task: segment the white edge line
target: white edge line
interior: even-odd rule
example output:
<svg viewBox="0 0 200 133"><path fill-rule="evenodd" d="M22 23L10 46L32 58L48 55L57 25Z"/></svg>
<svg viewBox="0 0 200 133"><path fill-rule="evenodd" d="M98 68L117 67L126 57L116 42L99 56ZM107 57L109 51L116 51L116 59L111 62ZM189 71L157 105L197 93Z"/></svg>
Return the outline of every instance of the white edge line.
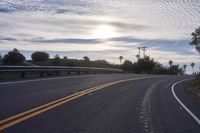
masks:
<svg viewBox="0 0 200 133"><path fill-rule="evenodd" d="M190 80L191 78L187 79L185 79L177 82L173 84L171 88L173 95L178 102L186 111L200 126L200 119L191 112L183 103L182 101L181 103L181 101L177 96L175 93L174 88L176 85L187 80Z"/></svg>

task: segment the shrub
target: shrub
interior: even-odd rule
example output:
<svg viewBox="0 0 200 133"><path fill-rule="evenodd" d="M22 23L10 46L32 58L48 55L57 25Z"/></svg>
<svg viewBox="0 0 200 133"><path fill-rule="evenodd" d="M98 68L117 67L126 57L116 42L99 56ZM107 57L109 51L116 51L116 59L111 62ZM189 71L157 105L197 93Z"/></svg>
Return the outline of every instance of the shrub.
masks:
<svg viewBox="0 0 200 133"><path fill-rule="evenodd" d="M14 51L10 51L5 55L4 56L2 59L2 63L5 65L14 65L23 63L25 60L25 58L23 54L21 54L16 48L14 49L12 50Z"/></svg>
<svg viewBox="0 0 200 133"><path fill-rule="evenodd" d="M131 61L127 60L126 59L122 65L122 69L125 71L129 71L129 72L133 70L133 63Z"/></svg>
<svg viewBox="0 0 200 133"><path fill-rule="evenodd" d="M47 61L49 57L49 54L45 52L39 51L35 51L37 52L32 53L31 57L33 61Z"/></svg>

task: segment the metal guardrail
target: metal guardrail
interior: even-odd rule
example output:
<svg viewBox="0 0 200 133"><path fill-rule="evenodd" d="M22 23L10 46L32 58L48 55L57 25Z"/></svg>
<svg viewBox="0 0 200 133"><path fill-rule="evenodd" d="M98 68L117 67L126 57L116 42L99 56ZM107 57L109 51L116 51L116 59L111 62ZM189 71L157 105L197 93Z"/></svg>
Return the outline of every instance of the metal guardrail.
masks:
<svg viewBox="0 0 200 133"><path fill-rule="evenodd" d="M86 73L86 74L93 73L119 73L124 72L120 69L106 68L87 67L73 67L57 66L0 66L0 73L12 73L17 72L21 73L21 77L23 78L25 77L25 73L30 72L36 72L40 73L40 76L44 76L45 73L54 72L58 75L61 73L59 72L67 72L69 74L73 72L76 72L77 74Z"/></svg>

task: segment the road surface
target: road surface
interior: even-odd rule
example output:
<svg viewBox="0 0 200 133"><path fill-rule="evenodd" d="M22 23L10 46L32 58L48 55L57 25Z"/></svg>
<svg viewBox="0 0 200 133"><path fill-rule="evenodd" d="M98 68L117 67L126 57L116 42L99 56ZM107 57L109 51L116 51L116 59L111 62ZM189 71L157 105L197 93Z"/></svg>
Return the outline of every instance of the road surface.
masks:
<svg viewBox="0 0 200 133"><path fill-rule="evenodd" d="M200 123L198 123L200 116L200 105L190 97L184 88L182 82L175 84L177 82L192 77L186 76L157 76L147 75L125 74L114 74L110 75L91 75L53 78L25 81L17 81L5 83L0 83L0 122L1 126L0 129L2 133L200 133ZM189 114L183 106L184 105L190 112ZM172 86L175 85L173 89L175 94L172 93ZM183 104L182 106L179 102Z"/></svg>

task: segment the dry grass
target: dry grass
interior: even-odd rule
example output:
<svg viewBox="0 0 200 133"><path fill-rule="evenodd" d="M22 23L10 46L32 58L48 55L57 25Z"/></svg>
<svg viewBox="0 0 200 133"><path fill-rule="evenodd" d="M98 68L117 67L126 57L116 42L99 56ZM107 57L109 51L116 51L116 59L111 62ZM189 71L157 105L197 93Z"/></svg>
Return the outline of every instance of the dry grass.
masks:
<svg viewBox="0 0 200 133"><path fill-rule="evenodd" d="M195 79L190 81L189 84L188 90L189 88L189 90L195 98L197 98L200 102L200 74L197 74Z"/></svg>

